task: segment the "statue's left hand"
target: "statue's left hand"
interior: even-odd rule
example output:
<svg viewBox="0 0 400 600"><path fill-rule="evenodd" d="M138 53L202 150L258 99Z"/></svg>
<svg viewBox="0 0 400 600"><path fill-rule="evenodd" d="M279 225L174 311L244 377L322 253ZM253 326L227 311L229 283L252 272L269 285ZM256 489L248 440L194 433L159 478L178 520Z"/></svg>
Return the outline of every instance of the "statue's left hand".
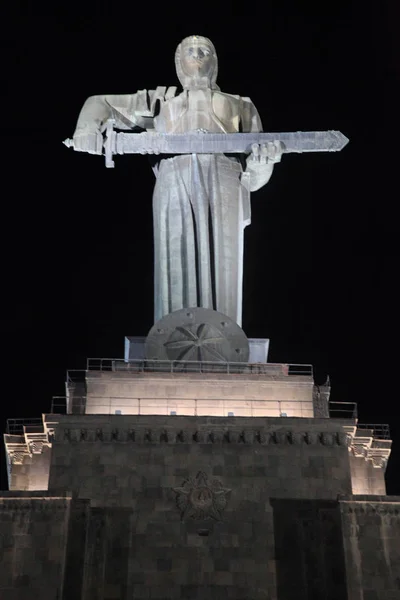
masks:
<svg viewBox="0 0 400 600"><path fill-rule="evenodd" d="M139 149L138 152L143 155L146 154L153 154L158 155L160 154L160 150L156 148L155 149L149 148L144 149L143 147L143 149Z"/></svg>
<svg viewBox="0 0 400 600"><path fill-rule="evenodd" d="M250 173L250 191L256 191L268 182L272 174L275 163L280 162L284 149L284 145L279 140L265 144L253 144L251 154L247 157L246 164L246 172Z"/></svg>
<svg viewBox="0 0 400 600"><path fill-rule="evenodd" d="M252 163L265 164L274 164L280 162L281 160L284 149L282 142L278 141L270 142L266 144L252 144L252 153L248 158Z"/></svg>

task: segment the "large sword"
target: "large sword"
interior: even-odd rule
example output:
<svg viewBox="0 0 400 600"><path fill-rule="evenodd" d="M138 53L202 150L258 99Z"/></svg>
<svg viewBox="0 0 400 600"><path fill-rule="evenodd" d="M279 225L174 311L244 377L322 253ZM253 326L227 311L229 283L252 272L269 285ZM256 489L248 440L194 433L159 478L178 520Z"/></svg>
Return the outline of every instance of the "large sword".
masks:
<svg viewBox="0 0 400 600"><path fill-rule="evenodd" d="M334 152L342 150L350 140L339 131L284 132L278 133L208 133L200 130L186 133L171 133L149 132L136 133L118 132L114 131L114 122L110 119L107 123L105 132L104 149L106 167L114 167L113 156L117 154L199 154L228 153L250 153L253 144L265 144L269 142L281 142L283 153L324 152ZM68 139L63 142L68 147L74 147L74 139Z"/></svg>

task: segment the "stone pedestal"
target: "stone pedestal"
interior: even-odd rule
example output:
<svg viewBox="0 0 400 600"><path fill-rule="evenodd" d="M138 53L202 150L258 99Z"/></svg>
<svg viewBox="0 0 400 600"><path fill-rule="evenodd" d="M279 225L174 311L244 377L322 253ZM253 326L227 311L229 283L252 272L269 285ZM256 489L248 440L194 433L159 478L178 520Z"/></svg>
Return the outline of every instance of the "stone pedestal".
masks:
<svg viewBox="0 0 400 600"><path fill-rule="evenodd" d="M47 492L7 492L0 495L1 541L0 598L26 600L35 592L43 599L126 600L133 598L306 600L314 598L358 600L369 595L379 600L398 599L400 560L398 541L400 533L400 497L352 495L352 461L355 456L356 428L339 420L307 418L205 417L126 415L44 415L44 426L52 452Z"/></svg>

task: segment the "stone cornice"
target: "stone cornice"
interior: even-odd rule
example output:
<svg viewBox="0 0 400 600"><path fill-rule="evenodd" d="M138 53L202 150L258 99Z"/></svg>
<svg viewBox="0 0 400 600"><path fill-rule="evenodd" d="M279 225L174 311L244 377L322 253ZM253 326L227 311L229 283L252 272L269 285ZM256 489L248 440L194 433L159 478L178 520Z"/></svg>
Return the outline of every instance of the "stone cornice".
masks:
<svg viewBox="0 0 400 600"><path fill-rule="evenodd" d="M375 468L385 468L391 449L391 440L374 439L372 430L358 430L355 422L345 423L335 419L265 418L164 417L159 415L150 416L104 417L100 415L83 415L79 417L68 415L43 415L44 426L43 432L31 431L27 428L23 435L4 435L9 464L23 464L25 458L42 453L45 447L51 447L53 443L116 443L163 444L266 445L346 447L353 456L369 460Z"/></svg>
<svg viewBox="0 0 400 600"><path fill-rule="evenodd" d="M232 444L255 445L305 445L342 446L349 447L351 443L351 436L343 431L328 431L288 429L279 428L275 430L227 427L191 428L157 428L137 427L129 429L125 428L113 428L105 427L89 428L63 427L59 426L55 432L55 439L56 443L119 442L134 442L144 444Z"/></svg>
<svg viewBox="0 0 400 600"><path fill-rule="evenodd" d="M71 499L59 497L26 498L28 497L21 498L17 496L18 497L0 498L0 512L21 512L34 510L35 511L42 512L47 510L52 512L55 509L65 510L69 506Z"/></svg>
<svg viewBox="0 0 400 600"><path fill-rule="evenodd" d="M343 501L339 499L341 510L343 513L359 515L372 515L370 514L385 516L396 516L398 519L400 515L400 503L395 501L384 502L371 500L365 501Z"/></svg>

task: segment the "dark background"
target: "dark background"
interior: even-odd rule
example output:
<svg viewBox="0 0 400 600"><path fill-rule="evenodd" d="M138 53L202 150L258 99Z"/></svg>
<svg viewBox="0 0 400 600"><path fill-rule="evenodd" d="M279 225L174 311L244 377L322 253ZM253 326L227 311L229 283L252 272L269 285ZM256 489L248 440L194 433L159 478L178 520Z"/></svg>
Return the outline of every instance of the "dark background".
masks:
<svg viewBox="0 0 400 600"><path fill-rule="evenodd" d="M395 356L398 263L397 240L398 166L396 152L400 50L398 27L400 14L397 0L329 2L169 2L162 3L72 2L50 5L15 1L3 9L2 28L2 190L2 285L1 336L2 341L1 430L5 431L7 417L37 417L49 410L52 395L64 395L65 369L85 369L86 357L123 357L124 335L146 335L153 322L151 193L155 181L146 156L117 157L115 170L106 169L102 158L69 151L60 141L72 136L81 106L88 96L100 93L129 93L159 85L175 85L174 54L178 41L192 33L212 38L219 56L219 84L222 91L251 97L259 111L266 131L340 129L351 141L340 154L286 155L267 186L252 196L252 224L245 233L244 301L243 327L248 336L271 338L270 362L313 363L318 383L330 374L333 401L358 402L360 422L390 424L394 444L388 470L388 492L400 494L397 362ZM6 487L4 454L1 456L2 490Z"/></svg>

